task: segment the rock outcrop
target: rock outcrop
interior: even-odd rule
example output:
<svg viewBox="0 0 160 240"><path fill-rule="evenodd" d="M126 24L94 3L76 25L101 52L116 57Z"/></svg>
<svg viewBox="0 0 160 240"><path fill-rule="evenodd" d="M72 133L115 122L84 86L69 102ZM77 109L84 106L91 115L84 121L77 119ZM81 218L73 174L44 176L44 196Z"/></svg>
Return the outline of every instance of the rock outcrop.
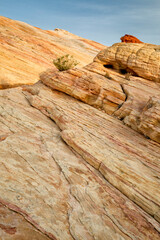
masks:
<svg viewBox="0 0 160 240"><path fill-rule="evenodd" d="M18 232L22 233L26 221L31 224L36 234L41 234L37 239L48 239L66 240L75 239L79 240L84 239L88 240L95 239L101 240L118 239L128 240L132 239L141 240L145 239L158 240L160 236L159 213L159 158L160 150L158 145L132 130L113 117L71 97L57 91L53 91L46 87L41 82L33 86L2 90L0 94L0 117L1 133L0 152L1 170L0 201L2 206L10 212L10 216L7 220L7 227L12 229L12 235L6 234L4 215L0 215L0 235L4 239L16 239ZM32 232L27 226L29 232L25 231L26 236L31 236Z"/></svg>
<svg viewBox="0 0 160 240"><path fill-rule="evenodd" d="M95 59L93 63L81 69L75 69L62 72L56 71L51 69L43 73L40 78L42 82L53 89L66 93L88 104L104 111L108 114L116 116L126 124L135 130L140 132L157 142L160 143L160 119L159 117L160 113L159 104L160 84L153 81L149 81L143 78L133 76L129 74L120 74L110 68L106 68L104 63L108 56L108 49L110 52L114 51L115 45L113 47L101 51ZM114 60L115 64L119 64L117 58ZM130 51L133 47L133 52L135 46L131 44ZM123 54L126 54L124 50ZM152 100L154 104L151 103ZM144 76L145 72L143 72Z"/></svg>
<svg viewBox="0 0 160 240"><path fill-rule="evenodd" d="M24 85L16 88L4 89L0 91L0 198L0 239L7 240L26 240L30 239L41 240L152 240L160 239L160 108L160 83L156 80L132 75L136 72L127 65L126 57L131 58L137 46L143 45L143 51L139 50L136 60L137 65L146 59L144 53L150 47L158 50L158 46L142 44L122 43L99 53L92 63L82 68L69 70L61 72L53 68L41 73L39 82L31 86ZM63 30L57 29L53 32L68 37L73 35ZM152 64L143 69L143 76L152 69ZM123 57L119 55L119 49L121 53L123 48ZM153 54L156 60L159 55L157 50L157 55ZM115 53L115 48L118 56L108 54ZM153 70L151 76L155 76Z"/></svg>
<svg viewBox="0 0 160 240"><path fill-rule="evenodd" d="M160 46L158 45L147 44L141 43L142 44L129 43L131 44L123 43L117 43L112 46L108 48L101 51L96 57L94 61L102 64L107 68L111 68L119 70L122 73L130 72L133 74L155 82L160 82Z"/></svg>
<svg viewBox="0 0 160 240"><path fill-rule="evenodd" d="M101 50L105 47L101 44L79 37L66 31L60 29L56 29L53 31L47 31L37 28L25 23L13 20L0 16L0 84L0 88L4 88L26 84L32 84L38 81L40 73L48 68L53 67L53 60L60 56L67 54L73 55L78 62L80 62L79 66L83 66L91 62L94 56Z"/></svg>
<svg viewBox="0 0 160 240"><path fill-rule="evenodd" d="M121 40L121 42L132 43L142 43L142 41L141 41L137 38L131 35L125 34L124 36L120 38Z"/></svg>
<svg viewBox="0 0 160 240"><path fill-rule="evenodd" d="M55 71L51 69L41 74L40 78L43 82L43 83L52 88L65 93L99 109L104 110L106 113L111 114L116 111L119 105L122 105L125 100L126 96L123 91L119 83L112 81L108 81L108 79L95 73L90 72L83 69L74 69L63 72Z"/></svg>

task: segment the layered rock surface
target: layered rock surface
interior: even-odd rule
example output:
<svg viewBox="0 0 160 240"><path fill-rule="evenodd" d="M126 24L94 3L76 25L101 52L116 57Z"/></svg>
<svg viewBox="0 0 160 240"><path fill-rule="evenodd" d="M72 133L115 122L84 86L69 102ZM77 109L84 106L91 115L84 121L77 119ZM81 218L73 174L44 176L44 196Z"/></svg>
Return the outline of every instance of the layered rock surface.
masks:
<svg viewBox="0 0 160 240"><path fill-rule="evenodd" d="M8 239L7 240L11 239L14 240L27 240L31 239L38 240L47 240L51 239L44 234L43 234L39 231L31 224L27 221L26 221L24 217L17 212L11 210L1 203L0 206L0 239L4 240Z"/></svg>
<svg viewBox="0 0 160 240"><path fill-rule="evenodd" d="M53 68L42 73L40 77L41 81L31 86L24 86L0 91L0 185L0 240L28 240L32 239L39 240L119 240L160 240L160 102L160 83L126 73L129 67L117 68L121 64L115 56L115 65L108 61L108 49L99 53L92 63L80 69L74 69L63 72L59 72ZM136 44L122 43L124 59L127 54L124 45L130 46L130 55ZM63 30L56 29L55 33L71 37L72 35ZM109 51L114 52L115 44ZM144 57L140 50L141 58Z"/></svg>
<svg viewBox="0 0 160 240"><path fill-rule="evenodd" d="M96 239L101 240L118 239L151 239L156 240L160 239L159 211L159 156L160 150L158 145L125 126L118 120L90 106L62 93L51 90L40 82L34 86L0 91L0 111L1 133L0 151L1 169L1 180L0 189L1 197L0 201L4 209L9 209L11 216L7 222L7 226L14 228L9 238L4 228L4 217L0 216L1 227L0 236L4 239L17 239L15 229L23 230L23 223L20 218L14 225L14 211L32 224L34 231L40 232L43 238L67 240L72 239ZM31 235L26 232L26 237Z"/></svg>
<svg viewBox="0 0 160 240"><path fill-rule="evenodd" d="M53 66L53 59L66 54L70 54L74 56L76 60L80 62L79 66L83 66L91 62L93 58L100 50L105 47L101 44L97 43L93 41L82 38L68 32L60 29L56 29L53 31L47 31L37 28L25 23L13 20L0 16L0 83L0 88L4 88L18 85L27 84L32 84L38 81L40 73L48 68Z"/></svg>
<svg viewBox="0 0 160 240"><path fill-rule="evenodd" d="M160 110L159 106L160 100L160 83L156 83L142 78L126 74L120 74L108 68L104 67L105 55L104 51L108 52L108 48L107 50L100 52L93 63L81 69L74 69L63 72L56 71L51 69L41 74L40 78L42 82L53 89L66 93L90 105L102 110L108 114L116 116L126 124L135 130L140 132L159 143L160 143ZM96 62L99 58L103 53L103 60Z"/></svg>
<svg viewBox="0 0 160 240"><path fill-rule="evenodd" d="M96 57L94 61L99 63L99 62L109 68L113 68L118 70L123 73L124 71L129 72L133 73L133 74L147 79L152 81L159 82L160 82L160 47L159 45L155 45L142 43L117 43L112 46L108 48L101 51Z"/></svg>
<svg viewBox="0 0 160 240"><path fill-rule="evenodd" d="M90 72L83 69L74 69L63 72L56 71L51 69L41 74L40 78L43 82L43 83L52 88L66 93L71 96L81 100L82 101L97 108L105 111L106 113L111 114L125 101L126 96L124 93L120 84L114 81L107 81L106 78L95 73Z"/></svg>

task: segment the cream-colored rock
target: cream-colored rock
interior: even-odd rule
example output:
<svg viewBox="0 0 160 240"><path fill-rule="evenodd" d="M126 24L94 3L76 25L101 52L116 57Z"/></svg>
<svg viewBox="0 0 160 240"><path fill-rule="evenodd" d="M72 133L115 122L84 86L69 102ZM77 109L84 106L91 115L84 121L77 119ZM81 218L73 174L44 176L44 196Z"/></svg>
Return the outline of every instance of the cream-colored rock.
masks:
<svg viewBox="0 0 160 240"><path fill-rule="evenodd" d="M113 113L126 124L135 130L140 132L157 142L160 143L160 112L159 108L160 94L160 89L159 78L158 76L156 82L146 80L148 79L133 76L134 74L126 74L118 73L117 69L123 69L136 71L134 67L132 69L133 64L135 64L137 68L141 70L139 75L148 78L146 74L150 71L153 77L155 73L153 70L154 67L158 69L159 72L159 62L158 58L160 57L158 49L159 49L159 46L148 44L139 44L144 46L139 47L140 49L136 54L134 49L138 49L138 44L128 44L122 43L124 44L115 44L111 47L105 50L102 50L96 57L92 63L83 68L89 71L96 73L99 75L106 76L111 80L120 84L126 96L126 98L122 105ZM149 59L147 69L142 62L146 62L146 54L150 54L152 48L152 55ZM148 110L146 109L152 101L152 98L154 103L152 109ZM136 55L135 62L132 64L134 53ZM155 62L151 62L152 56L157 56L154 59ZM108 66L107 68L103 66ZM115 54L114 56L113 51ZM113 68L112 70L111 65Z"/></svg>
<svg viewBox="0 0 160 240"><path fill-rule="evenodd" d="M125 126L118 120L88 105L59 92L53 92L41 83L31 87L26 87L23 92L21 88L9 89L0 91L0 125L1 129L0 144L0 202L9 209L13 216L7 220L7 224L14 226L14 212L23 215L28 222L32 224L36 231L53 240L68 240L72 239L81 240L107 240L112 239L117 240L144 239L159 240L160 236L159 230L158 215L159 187L157 189L158 179L159 149L157 145ZM5 219L0 217L1 228L0 239L5 235L4 231ZM144 207L140 208L125 196L132 196L137 203ZM25 236L31 239L31 235L26 232ZM17 239L13 230L12 239ZM155 215L156 220L146 212ZM55 125L55 121L60 128ZM126 192L122 190L126 187ZM23 230L23 225L19 229ZM63 142L62 137L67 143ZM113 185L106 180L107 178ZM37 108L32 107L30 103Z"/></svg>
<svg viewBox="0 0 160 240"><path fill-rule="evenodd" d="M124 123L129 126L135 130L140 132L146 136L154 140L155 141L160 143L159 135L160 133L160 127L159 123L160 113L159 109L158 104L160 100L159 96L160 90L160 85L157 83L151 82L141 78L131 77L131 79L127 84L125 83L121 84L122 87L126 95L126 99L122 106L116 111L115 110L114 115L118 117L119 119L123 120ZM155 94L156 96L156 103L152 104L155 105L152 109L148 110L147 109L148 105L150 105L150 99L154 98Z"/></svg>
<svg viewBox="0 0 160 240"><path fill-rule="evenodd" d="M51 239L44 234L43 234L39 231L32 225L21 215L18 213L11 210L4 206L5 205L0 204L0 239L5 240L27 240L31 239L38 240L47 240Z"/></svg>
<svg viewBox="0 0 160 240"><path fill-rule="evenodd" d="M73 99L62 94L63 93L51 92L49 93L47 88L41 87L38 93L33 93L34 95L28 97L28 99L32 105L54 120L62 130L62 138L90 164L100 171L107 180L129 198L158 220L160 222L160 210L159 173L160 161L159 157L160 153L160 149L158 145L149 141L139 134L125 126L119 121L108 115Z"/></svg>
<svg viewBox="0 0 160 240"><path fill-rule="evenodd" d="M151 97L157 95L157 100L160 93L160 84L141 78L130 76L120 74L111 70L102 73L99 68L92 65L85 67L81 69L74 69L62 72L56 71L53 68L41 74L40 78L44 84L54 89L65 93L86 103L104 111L108 114L116 116L133 129L142 133L146 136L149 137L155 141L160 142L159 137L159 119L160 114L158 109L156 112L156 116L157 122L152 122L152 124L147 124L145 132L142 126L144 120L144 125L146 125L143 115L144 115L143 110ZM147 121L151 120L152 116L151 115ZM101 66L98 63L96 66Z"/></svg>
<svg viewBox="0 0 160 240"><path fill-rule="evenodd" d="M53 89L66 93L71 96L81 100L82 101L97 108L104 110L106 113L111 114L117 110L118 106L122 104L125 100L126 96L123 91L119 83L112 81L107 78L103 76L98 75L95 73L86 71L85 69L74 69L62 72L56 71L51 69L43 73L40 78L42 82Z"/></svg>
<svg viewBox="0 0 160 240"><path fill-rule="evenodd" d="M140 116L138 128L143 134L160 143L160 96L155 96L157 97L151 97L147 103L147 104L144 108Z"/></svg>
<svg viewBox="0 0 160 240"><path fill-rule="evenodd" d="M112 46L108 48L103 50L98 54L94 60L94 61L99 63L107 68L113 68L123 73L126 69L127 72L131 72L138 76L157 82L160 82L160 47L159 45L155 45L142 43L117 43Z"/></svg>
<svg viewBox="0 0 160 240"><path fill-rule="evenodd" d="M67 240L160 240L160 234L160 141L160 87L157 68L159 46L138 43L141 47L137 53L137 44L127 46L122 44L113 45L109 50L101 51L92 63L81 69L76 69L60 72L53 68L40 75L42 81L32 86L27 86L0 91L0 233L0 239L7 240L13 239L18 240L42 239ZM15 77L21 78L21 83L30 83L35 75L36 80L39 72L51 66L49 58L57 56L61 53L72 52L78 57L82 65L88 61L102 45L78 37L64 30L44 31L26 24L1 17L0 21L1 34L0 53L1 81L4 87L19 84ZM128 71L148 79L123 74ZM143 73L139 74L140 68ZM154 140L149 140L145 136Z"/></svg>
<svg viewBox="0 0 160 240"><path fill-rule="evenodd" d="M26 84L33 84L39 80L39 74L49 68L53 66L53 59L66 54L70 54L74 56L77 61L78 59L79 65L77 66L83 66L91 62L97 53L105 47L101 44L97 43L93 41L82 38L68 32L60 29L56 29L55 31L48 31L37 28L30 25L22 22L16 21L0 16L0 84L0 88L4 88Z"/></svg>

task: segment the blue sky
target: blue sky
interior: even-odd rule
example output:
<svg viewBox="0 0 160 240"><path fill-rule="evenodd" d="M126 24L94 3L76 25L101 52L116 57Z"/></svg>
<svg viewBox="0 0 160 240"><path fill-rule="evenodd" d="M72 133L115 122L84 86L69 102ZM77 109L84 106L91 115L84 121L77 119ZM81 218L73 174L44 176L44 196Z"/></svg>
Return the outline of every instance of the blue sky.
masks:
<svg viewBox="0 0 160 240"><path fill-rule="evenodd" d="M130 34L136 36L142 41L160 45L160 0L93 0L82 0L78 1L74 0L22 0L0 0L0 15L16 20L26 22L34 26L47 30L53 30L56 28L61 28L80 36L89 39L94 40L103 44L109 46L116 42L120 42L120 37L126 34Z"/></svg>

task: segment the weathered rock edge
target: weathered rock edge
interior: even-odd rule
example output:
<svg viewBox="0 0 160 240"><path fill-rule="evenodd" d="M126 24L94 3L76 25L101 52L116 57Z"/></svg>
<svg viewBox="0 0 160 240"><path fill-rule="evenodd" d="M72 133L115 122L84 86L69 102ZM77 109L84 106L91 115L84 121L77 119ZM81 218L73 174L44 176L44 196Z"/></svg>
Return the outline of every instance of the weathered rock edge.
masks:
<svg viewBox="0 0 160 240"><path fill-rule="evenodd" d="M142 78L132 77L131 75L130 79L126 79L124 75L111 71L106 72L108 76L103 76L100 74L92 71L96 70L95 66L91 64L89 68L75 69L70 70L62 72L57 71L50 69L40 75L40 78L43 83L51 88L65 93L88 104L105 112L110 115L114 115L121 120L128 126L137 131L157 142L160 143L160 84L152 82ZM102 69L101 67L99 68L96 69Z"/></svg>

